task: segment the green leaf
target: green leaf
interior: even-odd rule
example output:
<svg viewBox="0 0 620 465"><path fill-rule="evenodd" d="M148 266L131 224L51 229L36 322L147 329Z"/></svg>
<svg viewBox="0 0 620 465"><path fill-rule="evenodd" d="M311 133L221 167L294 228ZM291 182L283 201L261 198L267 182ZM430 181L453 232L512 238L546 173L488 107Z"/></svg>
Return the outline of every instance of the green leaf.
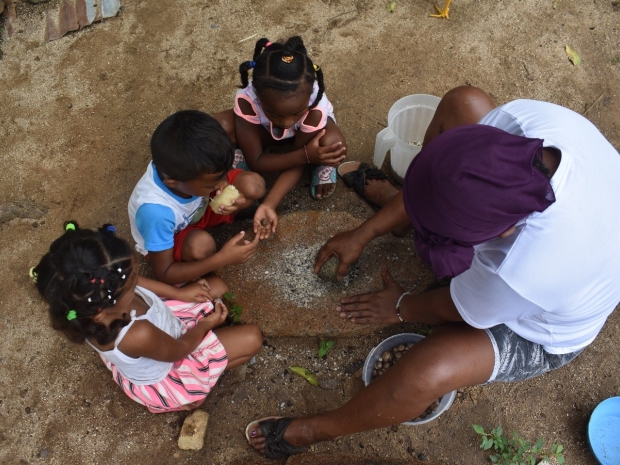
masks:
<svg viewBox="0 0 620 465"><path fill-rule="evenodd" d="M396 5L396 2L394 1L390 1L386 6L386 8L389 13L393 13Z"/></svg>
<svg viewBox="0 0 620 465"><path fill-rule="evenodd" d="M575 50L570 47L570 46L566 45L565 48L568 57L573 64L573 65L577 66L581 63L581 59L580 57Z"/></svg>
<svg viewBox="0 0 620 465"><path fill-rule="evenodd" d="M554 10L557 9L559 1L560 0L553 0L552 5L552 7Z"/></svg>
<svg viewBox="0 0 620 465"><path fill-rule="evenodd" d="M491 461L491 462L495 463L499 460L498 459L495 455L490 455L489 458Z"/></svg>
<svg viewBox="0 0 620 465"><path fill-rule="evenodd" d="M563 455L560 455L556 456L556 459L560 465L563 465L565 462L564 456Z"/></svg>
<svg viewBox="0 0 620 465"><path fill-rule="evenodd" d="M292 372L302 377L308 381L311 385L316 386L318 387L319 385L317 378L308 370L302 367L289 367L288 369Z"/></svg>
<svg viewBox="0 0 620 465"><path fill-rule="evenodd" d="M319 343L318 358L322 358L327 355L327 353L331 350L334 345L334 341L328 341L320 340Z"/></svg>
<svg viewBox="0 0 620 465"><path fill-rule="evenodd" d="M564 448L561 444L557 444L557 448L555 452L559 454L560 453L564 450Z"/></svg>
<svg viewBox="0 0 620 465"><path fill-rule="evenodd" d="M473 424L473 428L476 433L481 435L485 434L484 428L481 425Z"/></svg>

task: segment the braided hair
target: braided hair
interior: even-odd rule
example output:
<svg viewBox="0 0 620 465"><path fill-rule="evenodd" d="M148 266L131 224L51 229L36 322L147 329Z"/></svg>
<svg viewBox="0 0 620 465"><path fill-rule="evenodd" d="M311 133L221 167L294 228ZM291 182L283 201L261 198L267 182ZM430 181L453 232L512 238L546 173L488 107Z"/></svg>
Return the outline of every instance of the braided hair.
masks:
<svg viewBox="0 0 620 465"><path fill-rule="evenodd" d="M107 223L97 230L80 229L76 222L65 222L65 233L52 243L48 252L43 257L38 265L31 270L31 274L35 279L37 289L42 297L49 305L49 314L53 328L63 332L71 342L81 343L88 339L96 340L98 344L105 345L115 340L121 328L128 324L129 320L116 319L108 328L104 325L93 321L92 317L104 309L112 307L126 290L126 284L133 270L132 259L133 252L130 245L124 240L116 236L114 227Z"/></svg>
<svg viewBox="0 0 620 465"><path fill-rule="evenodd" d="M239 69L241 77L241 88L245 88L249 85L248 71L253 68L252 77L252 85L259 92L264 89L270 89L284 93L295 92L304 82L312 86L316 79L318 86L318 94L308 109L312 109L317 105L323 96L324 92L324 86L323 73L320 67L314 65L308 55L302 39L298 35L290 38L283 44L270 42L265 38L259 39L256 43L253 60L242 63Z"/></svg>

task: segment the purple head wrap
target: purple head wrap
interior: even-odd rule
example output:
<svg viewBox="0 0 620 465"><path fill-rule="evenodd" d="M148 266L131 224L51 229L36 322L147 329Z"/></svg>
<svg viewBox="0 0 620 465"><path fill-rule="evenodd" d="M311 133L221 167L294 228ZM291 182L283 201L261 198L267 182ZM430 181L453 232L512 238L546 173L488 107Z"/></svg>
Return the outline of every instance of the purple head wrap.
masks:
<svg viewBox="0 0 620 465"><path fill-rule="evenodd" d="M496 128L483 125L468 125L454 128L442 133L425 146L410 165L404 180L403 195L406 211L415 230L415 239L419 255L431 265L437 277L453 277L470 268L474 253L473 245L480 244L496 237L533 212L542 212L556 200L548 178L532 165L535 156L542 160L542 140L516 136Z"/></svg>

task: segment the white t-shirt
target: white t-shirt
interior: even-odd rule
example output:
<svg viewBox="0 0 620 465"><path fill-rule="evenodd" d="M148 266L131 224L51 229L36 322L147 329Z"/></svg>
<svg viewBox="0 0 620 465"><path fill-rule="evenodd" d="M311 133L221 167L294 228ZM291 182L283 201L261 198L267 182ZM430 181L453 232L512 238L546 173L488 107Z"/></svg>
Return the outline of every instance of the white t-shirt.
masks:
<svg viewBox="0 0 620 465"><path fill-rule="evenodd" d="M544 147L553 147L561 151L561 162L551 181L557 201L541 213L534 212L518 223L515 233L504 239L497 238L477 246L471 268L452 280L451 295L460 314L467 323L477 328L486 328L503 323L525 339L542 345L545 351L555 354L571 353L590 344L620 300L620 155L591 122L573 111L550 103L527 100L518 100L494 109L478 123L500 128L514 135L544 139Z"/></svg>
<svg viewBox="0 0 620 465"><path fill-rule="evenodd" d="M174 234L199 221L202 217L208 204L204 197L193 196L189 198L183 198L173 193L161 180L153 163L151 162L142 178L137 183L130 197L128 204L128 211L132 235L136 243L136 250L145 256L149 252L158 252L174 248Z"/></svg>

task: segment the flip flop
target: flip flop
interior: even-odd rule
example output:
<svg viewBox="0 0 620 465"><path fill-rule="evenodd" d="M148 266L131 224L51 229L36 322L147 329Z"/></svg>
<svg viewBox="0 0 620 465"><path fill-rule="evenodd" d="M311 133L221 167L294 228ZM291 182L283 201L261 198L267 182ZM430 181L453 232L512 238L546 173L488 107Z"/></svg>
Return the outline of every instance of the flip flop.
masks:
<svg viewBox="0 0 620 465"><path fill-rule="evenodd" d="M250 422L246 427L245 432L246 438L249 442L250 438L249 434L250 430L258 426L266 441L265 457L273 459L281 459L307 451L308 447L300 447L294 446L289 443L283 438L285 431L294 418L275 417L264 418Z"/></svg>
<svg viewBox="0 0 620 465"><path fill-rule="evenodd" d="M340 164L337 171L347 186L353 188L358 195L368 201L365 196L365 185L368 180L388 180L388 176L380 170L371 166L364 162L351 161ZM354 163L359 163L359 167L355 170L344 172L343 168L348 165L356 164Z"/></svg>
<svg viewBox="0 0 620 465"><path fill-rule="evenodd" d="M336 180L337 182L336 173L336 169L330 166L317 166L311 170L311 195L314 199L319 200L323 200L331 196L335 192ZM316 197L316 186L323 184L334 184L334 189L328 194L322 197Z"/></svg>

